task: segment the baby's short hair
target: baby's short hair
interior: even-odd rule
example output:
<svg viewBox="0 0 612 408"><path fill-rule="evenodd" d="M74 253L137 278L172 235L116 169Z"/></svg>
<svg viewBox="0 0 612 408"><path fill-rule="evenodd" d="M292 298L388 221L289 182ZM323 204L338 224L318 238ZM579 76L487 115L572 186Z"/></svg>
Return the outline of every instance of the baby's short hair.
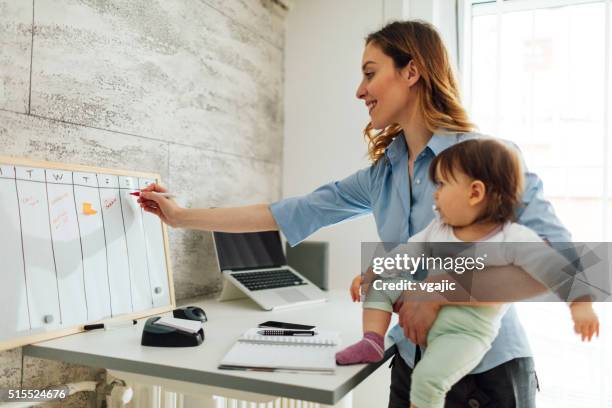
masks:
<svg viewBox="0 0 612 408"><path fill-rule="evenodd" d="M520 161L515 151L498 141L490 138L481 138L479 139L470 139L456 144L444 150L434 158L429 168L429 177L434 183L438 183L436 171L439 167L440 176L446 179L455 179L455 175L458 170L471 178L483 182L485 186L487 204L483 213L478 217L478 221L490 221L504 223L515 219L515 213L521 202L524 179Z"/></svg>

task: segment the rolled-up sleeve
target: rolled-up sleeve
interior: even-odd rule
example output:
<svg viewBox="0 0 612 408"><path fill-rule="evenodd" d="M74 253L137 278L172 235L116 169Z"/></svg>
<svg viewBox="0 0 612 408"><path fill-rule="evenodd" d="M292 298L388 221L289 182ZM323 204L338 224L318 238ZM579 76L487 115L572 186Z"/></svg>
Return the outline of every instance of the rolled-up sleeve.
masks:
<svg viewBox="0 0 612 408"><path fill-rule="evenodd" d="M367 214L371 212L371 194L373 166L361 170L342 180L327 184L304 196L283 199L270 205L270 209L277 224L291 246L294 246L322 227Z"/></svg>
<svg viewBox="0 0 612 408"><path fill-rule="evenodd" d="M536 232L541 238L550 242L571 242L571 234L565 227L555 213L552 204L544 197L542 180L535 174L529 171L520 150L516 144L508 142L516 151L520 159L524 176L524 190L522 200L522 205L517 212L517 219L519 223L528 227Z"/></svg>
<svg viewBox="0 0 612 408"><path fill-rule="evenodd" d="M529 172L521 156L525 180L525 188L522 201L522 206L516 215L519 223L528 227L534 231L568 261L574 272L571 288L571 292L565 295L565 300L570 301L587 296L595 299L591 286L581 273L582 269L582 263L577 251L572 242L571 234L564 226L555 213L552 204L544 198L543 183L536 174ZM552 280L544 279L536 273L532 275L550 287ZM560 272L556 278L562 277L564 273Z"/></svg>

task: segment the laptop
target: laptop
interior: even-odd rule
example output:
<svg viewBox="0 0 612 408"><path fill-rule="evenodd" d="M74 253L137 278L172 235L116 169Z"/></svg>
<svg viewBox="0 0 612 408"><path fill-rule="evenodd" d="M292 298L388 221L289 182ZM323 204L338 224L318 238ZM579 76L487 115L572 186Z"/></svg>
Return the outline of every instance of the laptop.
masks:
<svg viewBox="0 0 612 408"><path fill-rule="evenodd" d="M253 233L224 233L214 232L213 237L219 268L224 278L224 286L220 300L228 300L233 297L228 293L235 289L228 287L228 283L253 300L265 310L274 310L282 308L326 301L326 294L315 285L288 265L283 251L279 231L266 231Z"/></svg>

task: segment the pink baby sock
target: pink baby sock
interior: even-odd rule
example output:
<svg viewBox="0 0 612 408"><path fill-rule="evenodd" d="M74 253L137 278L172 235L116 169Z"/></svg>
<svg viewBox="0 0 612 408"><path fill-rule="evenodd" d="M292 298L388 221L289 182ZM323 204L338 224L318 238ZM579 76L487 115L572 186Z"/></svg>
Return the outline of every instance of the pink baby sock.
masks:
<svg viewBox="0 0 612 408"><path fill-rule="evenodd" d="M374 332L366 332L360 341L352 345L337 353L336 354L336 362L340 365L351 365L353 364L379 362L383 357L384 351L384 337Z"/></svg>

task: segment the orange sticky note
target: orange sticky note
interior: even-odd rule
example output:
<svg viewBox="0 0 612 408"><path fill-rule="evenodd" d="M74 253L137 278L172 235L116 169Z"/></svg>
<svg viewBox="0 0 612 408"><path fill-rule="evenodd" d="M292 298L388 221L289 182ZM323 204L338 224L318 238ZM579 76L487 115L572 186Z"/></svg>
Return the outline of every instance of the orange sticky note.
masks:
<svg viewBox="0 0 612 408"><path fill-rule="evenodd" d="M88 215L93 215L97 213L97 211L92 208L92 204L88 202L84 202L83 205L83 214Z"/></svg>

